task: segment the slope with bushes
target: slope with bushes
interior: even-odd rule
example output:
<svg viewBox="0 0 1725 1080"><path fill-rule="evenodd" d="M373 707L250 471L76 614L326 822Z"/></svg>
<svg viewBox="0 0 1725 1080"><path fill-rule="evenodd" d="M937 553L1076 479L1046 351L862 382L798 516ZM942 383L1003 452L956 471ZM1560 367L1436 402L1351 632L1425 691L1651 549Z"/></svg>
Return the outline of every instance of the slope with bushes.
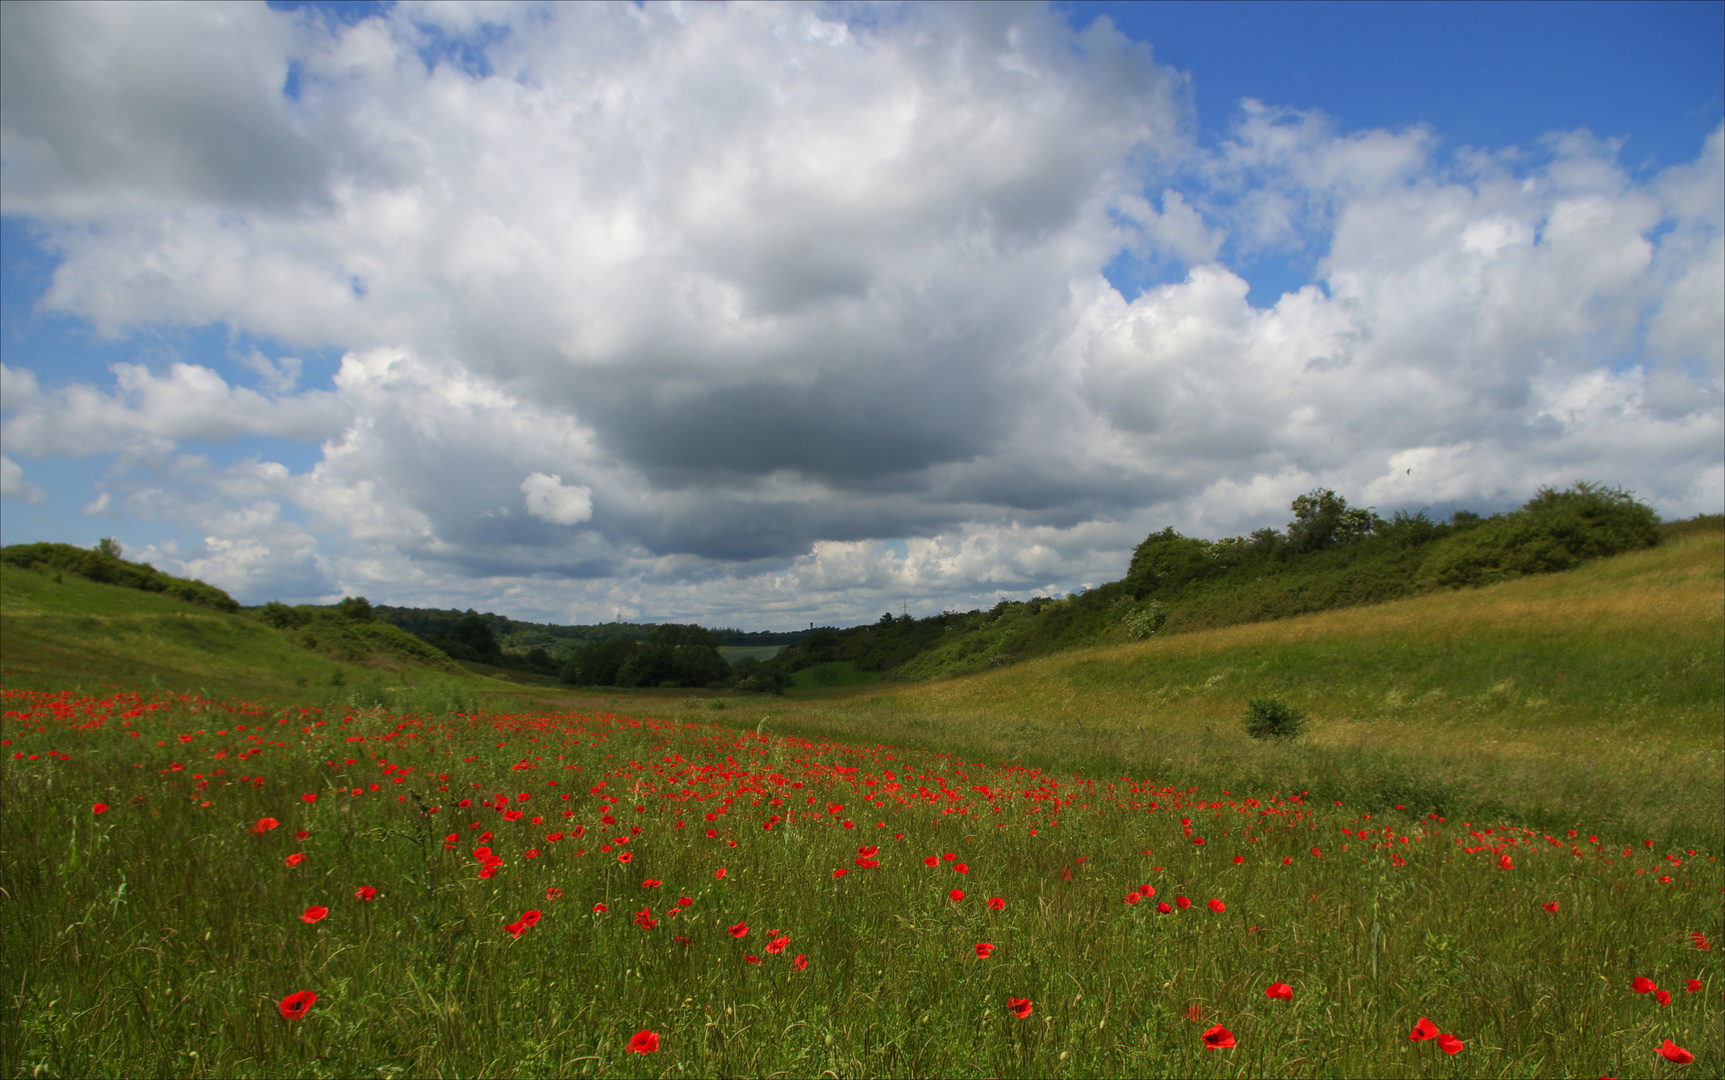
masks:
<svg viewBox="0 0 1725 1080"><path fill-rule="evenodd" d="M1564 491L1544 489L1516 512L1486 518L1463 511L1440 523L1421 513L1384 520L1324 490L1294 500L1295 518L1285 531L1268 530L1213 542L1184 536L1170 528L1151 535L1135 550L1125 578L1081 594L1001 603L988 611L950 612L920 620L887 616L871 626L809 635L777 656L757 678L776 670L786 674L824 663L853 660L858 670L886 672L894 679L913 681L976 672L1079 646L1114 643L1377 603L1449 588L1472 587L1570 568L1599 557L1655 546L1663 533L1657 514L1621 489L1583 483Z"/></svg>

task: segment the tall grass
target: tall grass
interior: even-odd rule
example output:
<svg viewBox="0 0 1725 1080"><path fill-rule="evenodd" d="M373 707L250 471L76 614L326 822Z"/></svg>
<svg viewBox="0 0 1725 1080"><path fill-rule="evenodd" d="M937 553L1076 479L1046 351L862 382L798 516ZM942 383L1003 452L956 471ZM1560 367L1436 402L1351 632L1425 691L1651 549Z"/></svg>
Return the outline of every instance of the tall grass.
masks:
<svg viewBox="0 0 1725 1080"><path fill-rule="evenodd" d="M1714 943L1724 879L1714 853L1592 827L1549 832L1302 797L1298 790L1197 789L1181 777L1055 774L1001 761L692 724L597 715L422 715L176 700L8 692L1 779L0 1066L8 1075L341 1076L449 1075L1510 1076L1670 1074L1653 1050L1667 1037L1695 1053L1694 1076L1725 1068L1725 976ZM1423 1015L1466 1044L1455 1058L1407 1036ZM303 989L318 995L304 1019L283 1019L280 1000ZM1673 992L1668 1006L1630 988L1639 975ZM1237 1045L1211 1051L1199 1036L1220 1023ZM660 1035L656 1054L625 1051L639 1030ZM503 861L490 878L472 853L483 845ZM544 918L516 936L506 926L530 909ZM1291 1002L1264 996L1275 981L1293 986ZM1183 896L1197 903L1162 914L1154 904ZM1008 997L1033 1002L1025 1020L1007 1010Z"/></svg>
<svg viewBox="0 0 1725 1080"><path fill-rule="evenodd" d="M1138 644L1067 653L958 680L809 696L783 703L742 699L744 713L805 736L892 742L1086 772L1183 776L1210 787L1294 787L1390 806L1398 802L1427 811L1487 813L1552 828L1583 820L1688 845L1725 845L1725 536L1714 530L1676 537L1658 549L1603 560L1571 572L1364 608L1157 638ZM1278 697L1311 713L1310 732L1297 746L1267 746L1246 737L1240 721L1249 698Z"/></svg>

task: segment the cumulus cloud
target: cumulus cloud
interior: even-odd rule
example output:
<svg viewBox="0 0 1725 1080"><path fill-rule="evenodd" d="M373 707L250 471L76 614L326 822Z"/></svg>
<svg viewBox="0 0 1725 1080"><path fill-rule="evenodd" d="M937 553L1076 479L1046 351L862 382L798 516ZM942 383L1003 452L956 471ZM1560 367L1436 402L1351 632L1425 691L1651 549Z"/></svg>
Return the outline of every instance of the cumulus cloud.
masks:
<svg viewBox="0 0 1725 1080"><path fill-rule="evenodd" d="M116 388L112 393L82 382L44 391L31 370L0 367L0 400L8 414L1 429L8 448L24 456L81 457L104 452L166 450L184 441L225 442L246 435L265 435L294 440L314 441L341 431L346 411L333 394L321 391L271 398L245 387L230 386L219 373L198 365L175 362L161 375L142 364L120 363L113 366Z"/></svg>
<svg viewBox="0 0 1725 1080"><path fill-rule="evenodd" d="M575 525L590 519L592 515L591 490L584 486L565 486L560 476L533 472L520 485L529 514L542 520L561 525Z"/></svg>
<svg viewBox="0 0 1725 1080"><path fill-rule="evenodd" d="M1721 133L1690 163L1644 178L1619 167L1614 144L1564 132L1527 151L1446 148L1435 130L1339 132L1323 115L1247 102L1231 139L1208 151L1187 140L1190 83L1099 19L1081 33L1041 6L557 6L545 9L400 5L348 26L261 8L6 4L0 207L29 221L58 261L42 304L113 336L208 323L346 355L330 385L307 388L295 358L232 357L235 373L189 364L116 364L113 386L43 387L37 371L3 368L6 451L20 459L118 452L144 464L109 483L114 512L185 522L178 558L253 596L270 587L512 607L555 619L662 614L725 620L864 617L896 598L940 605L1117 577L1134 542L1163 523L1210 535L1284 522L1291 496L1321 484L1385 509L1435 503L1514 504L1540 485L1586 477L1631 485L1671 515L1719 510L1725 388ZM321 461L297 475L269 462L189 467L179 448L258 434L321 444ZM1256 308L1240 267L1267 253L1295 253L1315 267L1311 284ZM1165 270L1166 283L1127 298L1101 275L1122 254ZM7 458L6 493L31 490Z"/></svg>
<svg viewBox="0 0 1725 1080"><path fill-rule="evenodd" d="M0 496L17 498L29 503L40 503L46 501L47 493L25 479L22 468L9 457L0 454Z"/></svg>

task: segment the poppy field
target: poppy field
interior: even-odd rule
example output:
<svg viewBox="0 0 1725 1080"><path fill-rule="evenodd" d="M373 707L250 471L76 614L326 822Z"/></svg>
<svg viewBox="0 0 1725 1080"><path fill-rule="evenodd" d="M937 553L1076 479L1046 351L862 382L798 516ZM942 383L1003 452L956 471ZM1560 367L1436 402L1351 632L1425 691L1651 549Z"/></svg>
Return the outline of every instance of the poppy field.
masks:
<svg viewBox="0 0 1725 1080"><path fill-rule="evenodd" d="M545 712L408 714L115 692L102 696L7 688L0 731L0 957L0 1066L10 1076L838 1075L1113 1076L1698 1076L1725 1073L1724 877L1715 852L1593 828L1539 829L1328 799L1322 791L1198 789L1174 777L1083 776L902 746L814 740L693 720Z"/></svg>

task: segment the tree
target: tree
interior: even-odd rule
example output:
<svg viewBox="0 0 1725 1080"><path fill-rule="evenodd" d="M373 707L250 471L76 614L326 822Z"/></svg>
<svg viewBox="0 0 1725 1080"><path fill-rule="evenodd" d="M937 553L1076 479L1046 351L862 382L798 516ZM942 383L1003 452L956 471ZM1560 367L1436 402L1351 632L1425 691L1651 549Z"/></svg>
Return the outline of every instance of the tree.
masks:
<svg viewBox="0 0 1725 1080"><path fill-rule="evenodd" d="M559 672L559 678L571 685L618 685L618 674L637 647L635 642L627 638L612 638L584 645Z"/></svg>
<svg viewBox="0 0 1725 1080"><path fill-rule="evenodd" d="M93 549L102 555L117 559L123 558L123 546L117 538L111 537L105 537L100 539Z"/></svg>
<svg viewBox="0 0 1725 1080"><path fill-rule="evenodd" d="M1296 516L1287 529L1287 543L1294 553L1304 553L1336 547L1369 534L1378 522L1376 516L1370 509L1350 508L1345 499L1330 489L1316 489L1294 499L1290 507Z"/></svg>
<svg viewBox="0 0 1725 1080"><path fill-rule="evenodd" d="M336 611L339 616L355 622L370 622L374 620L374 611L372 606L365 597L346 597L336 605Z"/></svg>
<svg viewBox="0 0 1725 1080"><path fill-rule="evenodd" d="M451 628L449 636L456 641L470 648L486 662L495 663L501 660L502 653L489 624L484 618L470 609Z"/></svg>

